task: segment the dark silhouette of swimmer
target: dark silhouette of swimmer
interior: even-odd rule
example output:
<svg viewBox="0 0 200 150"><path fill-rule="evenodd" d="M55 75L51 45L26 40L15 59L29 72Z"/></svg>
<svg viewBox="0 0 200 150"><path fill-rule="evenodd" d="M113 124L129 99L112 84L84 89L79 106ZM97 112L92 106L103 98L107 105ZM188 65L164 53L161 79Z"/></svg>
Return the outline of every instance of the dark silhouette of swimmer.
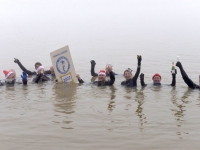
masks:
<svg viewBox="0 0 200 150"><path fill-rule="evenodd" d="M138 64L136 72L134 76L132 78L132 70L129 68L124 71L124 75L125 81L123 81L122 80L121 85L128 87L136 87L137 85L137 80L141 69L141 65L142 57L143 56L137 55Z"/></svg>

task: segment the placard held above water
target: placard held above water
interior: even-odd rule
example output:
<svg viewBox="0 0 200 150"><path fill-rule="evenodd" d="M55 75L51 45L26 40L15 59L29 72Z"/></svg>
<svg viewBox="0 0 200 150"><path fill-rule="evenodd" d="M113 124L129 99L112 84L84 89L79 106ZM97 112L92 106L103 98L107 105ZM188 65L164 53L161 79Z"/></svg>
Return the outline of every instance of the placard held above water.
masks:
<svg viewBox="0 0 200 150"><path fill-rule="evenodd" d="M56 78L58 81L59 82L74 82L74 83L78 82L77 77L76 79L76 74L75 70L71 56L70 51L68 45L64 47L50 53L51 58L55 73L56 77Z"/></svg>

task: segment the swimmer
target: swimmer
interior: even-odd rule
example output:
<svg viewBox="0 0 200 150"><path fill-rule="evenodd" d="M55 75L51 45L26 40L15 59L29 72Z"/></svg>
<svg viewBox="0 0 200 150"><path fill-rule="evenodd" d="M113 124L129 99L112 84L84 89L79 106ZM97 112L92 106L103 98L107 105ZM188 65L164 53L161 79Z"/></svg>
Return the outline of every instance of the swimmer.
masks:
<svg viewBox="0 0 200 150"><path fill-rule="evenodd" d="M22 84L22 83L26 85L27 83L27 79L24 73L23 74L22 76L21 74L22 80L22 82L18 81L17 83L16 80L16 73L14 69L10 69L12 70L3 70L3 72L5 76L5 84L6 84L13 85L16 83L21 84ZM4 85L4 82L3 84L0 80L0 84L1 86Z"/></svg>
<svg viewBox="0 0 200 150"><path fill-rule="evenodd" d="M100 70L98 74L98 81L93 82L93 84L97 85L98 86L110 86L114 84L115 80L115 76L112 70L112 66L109 66L109 64L106 68L109 74L110 78L110 79L108 82L106 79L106 71L104 70ZM81 79L79 74L78 73L76 77L78 78L79 83L83 83L85 82Z"/></svg>
<svg viewBox="0 0 200 150"><path fill-rule="evenodd" d="M38 66L36 71L37 71L36 77L34 77L32 82L35 83L46 81L49 81L50 79L50 78L46 76L45 71L43 66L39 66L39 68Z"/></svg>
<svg viewBox="0 0 200 150"><path fill-rule="evenodd" d="M154 74L152 78L153 82L153 85L156 86L161 86L161 75L157 73L155 74ZM172 83L169 85L173 86L176 86L176 75L177 73L176 68L174 72L171 72L172 76ZM143 86L143 87L147 85L146 83L145 85L144 79L144 75L142 72L140 75L141 86Z"/></svg>
<svg viewBox="0 0 200 150"><path fill-rule="evenodd" d="M180 61L177 61L176 66L179 67L182 77L185 83L187 84L189 88L194 89L200 89L200 86L194 83L188 76L184 70Z"/></svg>
<svg viewBox="0 0 200 150"><path fill-rule="evenodd" d="M141 66L142 57L139 55L137 55L138 63L137 70L134 76L132 78L132 70L129 68L124 71L124 75L125 81L123 81L122 80L121 85L129 87L136 87L137 85L137 80L140 72Z"/></svg>
<svg viewBox="0 0 200 150"><path fill-rule="evenodd" d="M35 71L30 71L25 68L18 59L14 58L14 62L18 64L19 66L23 71L24 72L25 72L29 75L35 75L38 73ZM44 74L50 74L54 76L55 75L53 67L51 65L50 70L44 71ZM36 62L34 66L37 71L38 66L39 67L43 65L39 62Z"/></svg>
<svg viewBox="0 0 200 150"><path fill-rule="evenodd" d="M95 72L95 68L96 62L93 60L90 61L91 65L91 76L96 77L99 75L96 73ZM107 66L112 66L110 64L108 65L107 64L105 69L106 71L106 76L109 76L109 71L107 69ZM113 72L115 76L116 74L117 76L117 74Z"/></svg>

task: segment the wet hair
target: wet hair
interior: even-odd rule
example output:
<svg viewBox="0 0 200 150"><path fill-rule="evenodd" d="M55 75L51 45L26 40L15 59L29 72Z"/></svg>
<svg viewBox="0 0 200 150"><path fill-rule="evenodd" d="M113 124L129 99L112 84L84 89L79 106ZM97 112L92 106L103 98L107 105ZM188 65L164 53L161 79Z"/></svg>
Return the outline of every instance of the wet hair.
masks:
<svg viewBox="0 0 200 150"><path fill-rule="evenodd" d="M129 72L132 76L132 70L129 68L124 71L124 76L125 74L125 72Z"/></svg>
<svg viewBox="0 0 200 150"><path fill-rule="evenodd" d="M35 65L36 68L36 65L42 66L43 65L39 62L36 62Z"/></svg>

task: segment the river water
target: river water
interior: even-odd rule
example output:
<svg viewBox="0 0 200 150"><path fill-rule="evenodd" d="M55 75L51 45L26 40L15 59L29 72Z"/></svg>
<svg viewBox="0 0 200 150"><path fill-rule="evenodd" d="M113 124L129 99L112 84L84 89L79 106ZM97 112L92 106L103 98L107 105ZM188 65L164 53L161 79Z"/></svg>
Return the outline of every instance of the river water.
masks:
<svg viewBox="0 0 200 150"><path fill-rule="evenodd" d="M0 86L0 149L12 150L33 149L78 149L82 150L105 149L130 149L147 150L151 149L164 150L172 149L176 150L199 149L200 131L200 90L190 90L182 79L179 69L177 67L177 84L175 88L167 85L171 83L171 64L176 61L176 56L180 55L180 61L191 79L197 84L200 71L200 46L199 42L200 36L200 19L199 15L200 5L199 1L159 1L154 0L150 3L149 1L98 1L94 2L89 0L83 1L47 1L22 1L0 1L1 34L0 41L1 55L0 66L1 70L14 68L17 73L17 77L20 78L21 70L13 61L16 57L29 69L34 71L34 63L39 60L47 70L51 66L51 62L49 53L66 45L70 48L76 71L86 83L82 84L73 84L49 82L40 84L31 84L31 76L27 86L17 84L13 87ZM115 84L110 87L97 87L89 83L93 80L90 74L90 63L92 59L96 60L96 72L104 68L107 63L112 63L114 72L118 73ZM135 72L137 64L137 55L142 55L142 65L141 72L145 74L145 82L149 85L142 89L139 79L137 88L126 88L119 85L124 79L122 74L125 69L130 68ZM160 73L162 77L162 87L153 87L151 77L156 73ZM4 79L3 72L0 77Z"/></svg>

